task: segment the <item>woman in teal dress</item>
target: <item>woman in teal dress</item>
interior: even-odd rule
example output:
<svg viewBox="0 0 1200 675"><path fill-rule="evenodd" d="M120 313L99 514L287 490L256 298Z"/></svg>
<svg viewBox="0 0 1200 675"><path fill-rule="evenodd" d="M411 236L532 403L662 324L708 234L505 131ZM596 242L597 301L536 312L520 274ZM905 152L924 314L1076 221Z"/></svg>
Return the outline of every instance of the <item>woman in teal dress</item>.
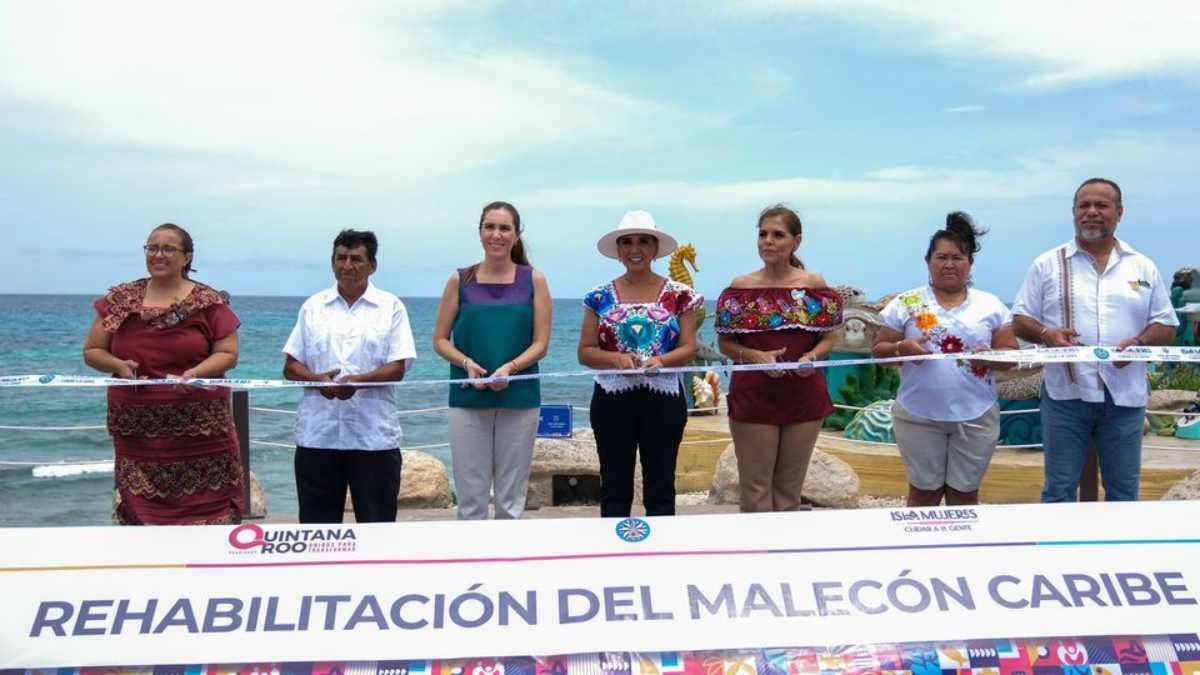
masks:
<svg viewBox="0 0 1200 675"><path fill-rule="evenodd" d="M551 322L551 296L544 275L530 266L521 240L522 230L518 210L506 202L492 202L482 209L478 231L484 254L483 261L454 272L446 284L437 313L433 344L435 351L450 363L450 377L455 379L511 376L538 372L537 364L547 353ZM459 519L487 519L489 496L494 493L496 519L519 519L524 509L540 403L540 380L531 379L512 382L501 380L485 385L451 385L449 395L449 432Z"/></svg>

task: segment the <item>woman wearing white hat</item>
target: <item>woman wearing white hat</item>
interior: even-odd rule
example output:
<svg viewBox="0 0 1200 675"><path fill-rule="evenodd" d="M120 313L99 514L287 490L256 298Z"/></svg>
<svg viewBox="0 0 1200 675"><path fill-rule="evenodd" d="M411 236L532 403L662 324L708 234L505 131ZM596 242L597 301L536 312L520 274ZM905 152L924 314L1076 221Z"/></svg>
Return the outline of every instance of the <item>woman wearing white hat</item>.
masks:
<svg viewBox="0 0 1200 675"><path fill-rule="evenodd" d="M704 299L692 289L653 272L651 262L676 250L677 240L657 228L651 215L644 211L627 212L617 228L601 237L596 246L602 255L622 262L626 273L591 290L584 298L585 309L578 354L580 363L594 369L643 370L640 374L597 374L590 412L600 461L602 517L629 517L632 504L635 461L640 453L644 484L643 499L647 515L673 515L675 511L675 464L688 413L678 376L655 372L660 368L688 365L696 354L697 311Z"/></svg>

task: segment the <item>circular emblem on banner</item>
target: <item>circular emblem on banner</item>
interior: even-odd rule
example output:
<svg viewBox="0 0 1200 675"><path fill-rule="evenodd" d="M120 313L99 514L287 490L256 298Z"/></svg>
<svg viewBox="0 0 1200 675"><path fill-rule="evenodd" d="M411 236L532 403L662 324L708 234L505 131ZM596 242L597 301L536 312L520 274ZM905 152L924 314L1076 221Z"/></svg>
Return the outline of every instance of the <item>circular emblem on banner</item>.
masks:
<svg viewBox="0 0 1200 675"><path fill-rule="evenodd" d="M55 379L56 375L50 374L43 374L38 379L39 384L47 384L51 382Z"/></svg>
<svg viewBox="0 0 1200 675"><path fill-rule="evenodd" d="M619 521L616 526L616 533L623 541L634 543L640 542L646 539L650 534L651 528L648 522L640 518L632 517Z"/></svg>
<svg viewBox="0 0 1200 675"><path fill-rule="evenodd" d="M1102 348L1097 347L1093 351L1095 356L1099 359L1104 360L1108 359L1110 355L1108 351Z"/></svg>

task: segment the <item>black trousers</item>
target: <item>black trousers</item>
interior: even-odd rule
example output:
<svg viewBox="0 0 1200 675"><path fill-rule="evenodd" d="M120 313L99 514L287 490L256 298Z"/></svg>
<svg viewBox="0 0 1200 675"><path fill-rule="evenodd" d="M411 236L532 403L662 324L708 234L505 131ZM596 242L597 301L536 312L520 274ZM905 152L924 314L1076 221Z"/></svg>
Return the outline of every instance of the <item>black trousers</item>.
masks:
<svg viewBox="0 0 1200 675"><path fill-rule="evenodd" d="M686 403L682 393L668 395L642 387L618 393L608 393L596 384L591 401L590 417L599 456L601 480L601 517L629 517L632 505L635 464L640 453L643 479L643 501L647 516L675 514L675 471L678 452L687 418Z"/></svg>
<svg viewBox="0 0 1200 675"><path fill-rule="evenodd" d="M297 447L294 462L299 508L300 523L342 523L347 489L350 489L356 522L395 522L397 513L397 501L400 487L402 460L400 449L370 451L354 450L334 450Z"/></svg>

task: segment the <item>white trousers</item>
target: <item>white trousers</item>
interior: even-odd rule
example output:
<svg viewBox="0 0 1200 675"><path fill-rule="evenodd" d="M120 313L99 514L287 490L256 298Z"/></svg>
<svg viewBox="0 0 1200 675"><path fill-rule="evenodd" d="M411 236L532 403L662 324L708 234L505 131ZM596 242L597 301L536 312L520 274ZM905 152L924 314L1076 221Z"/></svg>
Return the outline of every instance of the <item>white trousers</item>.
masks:
<svg viewBox="0 0 1200 675"><path fill-rule="evenodd" d="M487 519L489 497L495 493L495 519L515 519L520 517L524 510L539 414L539 408L467 408L451 407L449 411L449 431L457 504L457 515L460 520Z"/></svg>

